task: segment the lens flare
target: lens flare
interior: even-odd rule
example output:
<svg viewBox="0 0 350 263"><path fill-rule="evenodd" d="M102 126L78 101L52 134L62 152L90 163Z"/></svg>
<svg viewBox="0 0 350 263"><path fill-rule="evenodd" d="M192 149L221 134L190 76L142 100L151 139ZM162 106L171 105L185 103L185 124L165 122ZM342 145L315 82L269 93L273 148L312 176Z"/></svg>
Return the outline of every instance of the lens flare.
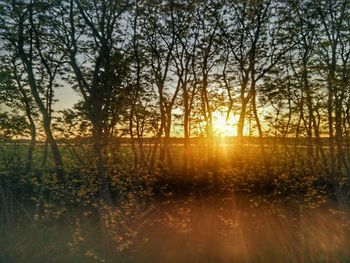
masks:
<svg viewBox="0 0 350 263"><path fill-rule="evenodd" d="M237 116L231 114L227 120L227 116L226 112L214 111L212 117L213 115L213 127L214 133L215 135L227 137L232 136L236 136L237 134L236 128L237 126L238 120Z"/></svg>

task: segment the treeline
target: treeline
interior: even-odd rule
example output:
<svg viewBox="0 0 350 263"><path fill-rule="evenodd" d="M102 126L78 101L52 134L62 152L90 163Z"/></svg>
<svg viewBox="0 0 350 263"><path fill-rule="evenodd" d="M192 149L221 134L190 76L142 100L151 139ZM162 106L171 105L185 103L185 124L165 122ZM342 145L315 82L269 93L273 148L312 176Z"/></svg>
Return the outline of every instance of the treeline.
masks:
<svg viewBox="0 0 350 263"><path fill-rule="evenodd" d="M4 139L31 137L25 170L29 172L32 168L33 153L38 139L43 135L45 142L45 160L49 148L54 160L57 178L64 185L66 172L57 138L90 137L91 141L94 166L99 183L101 201L110 202L107 171L112 148L109 142L116 137L130 137L134 166L152 171L156 168L172 165L170 139L174 125L183 135L183 168L186 174L190 166L191 146L190 137L199 136L207 138L206 149L209 164L215 154L214 112L220 112L228 118L237 116L236 136L255 135L260 138L260 148L265 167L269 171L269 158L264 147L263 137L306 139L307 157L333 177L336 186L340 175L350 176L349 149L344 142L349 136L350 120L349 58L350 54L350 2L346 0L291 0L217 1L205 0L191 1L173 0L165 1L143 0L88 0L45 1L33 0L3 0L0 7L1 61L1 103L6 106L1 114L1 134ZM80 101L72 108L59 113L54 113L55 91L62 86L71 87L80 97ZM152 137L152 147L146 159L144 137Z"/></svg>

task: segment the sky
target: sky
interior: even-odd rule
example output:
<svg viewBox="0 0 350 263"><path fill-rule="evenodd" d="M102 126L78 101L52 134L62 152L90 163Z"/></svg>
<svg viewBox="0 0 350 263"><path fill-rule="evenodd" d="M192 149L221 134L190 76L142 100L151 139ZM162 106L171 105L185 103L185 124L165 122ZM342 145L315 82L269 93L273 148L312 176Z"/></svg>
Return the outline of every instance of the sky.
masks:
<svg viewBox="0 0 350 263"><path fill-rule="evenodd" d="M68 86L62 86L62 87L55 89L55 97L58 101L53 105L54 110L57 111L65 109L72 108L75 103L78 102L79 98L79 95Z"/></svg>

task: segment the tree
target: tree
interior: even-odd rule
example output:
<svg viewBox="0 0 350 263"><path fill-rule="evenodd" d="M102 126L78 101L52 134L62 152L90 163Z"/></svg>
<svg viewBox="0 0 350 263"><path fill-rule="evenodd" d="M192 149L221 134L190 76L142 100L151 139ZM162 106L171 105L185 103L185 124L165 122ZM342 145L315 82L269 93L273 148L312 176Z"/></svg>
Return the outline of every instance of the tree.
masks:
<svg viewBox="0 0 350 263"><path fill-rule="evenodd" d="M251 102L254 115L260 137L262 134L262 130L258 115L256 104L257 91L257 87L259 83L276 65L283 56L291 47L290 41L287 41L285 29L283 25L284 19L279 10L282 8L279 3L268 0L263 0L259 1L235 1L231 3L225 3L225 9L221 18L219 16L221 33L225 36L230 54L230 62L227 68L231 74L235 74L239 76L237 85L239 85L240 113L237 129L237 137L243 137L245 117L247 109L247 105Z"/></svg>
<svg viewBox="0 0 350 263"><path fill-rule="evenodd" d="M35 119L37 116L37 111L35 107L29 90L25 87L26 83L22 80L23 70L18 69L21 67L17 63L15 58L7 58L12 61L7 61L4 68L2 72L2 84L0 87L0 94L1 92L0 101L8 107L14 110L18 109L19 111L24 112L28 122L28 126L30 131L30 142L27 154L27 158L25 168L25 172L29 172L32 168L33 154L35 148L36 142L37 129Z"/></svg>
<svg viewBox="0 0 350 263"><path fill-rule="evenodd" d="M98 181L100 182L99 197L100 205L111 205L112 201L107 177L106 168L108 147L120 114L121 105L127 84L125 82L129 67L128 56L123 45L125 38L122 32L123 26L122 20L128 5L128 1L90 1L72 0L58 7L55 34L61 45L60 46L68 56L69 64L73 73L73 81L78 84L73 86L79 91L83 99L85 111L92 126L92 142Z"/></svg>
<svg viewBox="0 0 350 263"><path fill-rule="evenodd" d="M320 22L319 29L322 33L317 36L317 45L320 62L319 69L324 78L328 93L327 107L328 117L328 130L330 154L330 158L329 173L334 177L335 190L339 195L338 183L339 175L343 166L349 175L350 169L343 150L343 105L346 91L347 75L346 65L349 57L349 40L348 35L349 15L350 6L348 1L324 1L312 0L311 5L317 18ZM341 73L341 68L345 69L345 75Z"/></svg>
<svg viewBox="0 0 350 263"><path fill-rule="evenodd" d="M45 134L54 158L57 176L62 183L65 182L62 158L51 128L51 115L52 111L51 106L53 99L54 91L54 87L57 86L56 80L61 68L65 54L59 53L55 44L52 36L50 24L48 18L53 5L31 0L32 1L3 1L1 17L2 22L1 31L1 36L4 43L4 48L11 53L12 49L16 57L21 61L26 77L28 85L30 88L30 93L38 108L42 117ZM41 96L45 93L44 100Z"/></svg>

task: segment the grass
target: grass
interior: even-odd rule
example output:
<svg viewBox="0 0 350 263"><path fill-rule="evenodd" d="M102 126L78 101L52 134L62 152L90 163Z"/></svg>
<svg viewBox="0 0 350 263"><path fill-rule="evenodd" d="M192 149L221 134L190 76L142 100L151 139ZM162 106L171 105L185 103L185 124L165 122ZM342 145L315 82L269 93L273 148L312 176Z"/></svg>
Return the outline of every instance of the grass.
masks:
<svg viewBox="0 0 350 263"><path fill-rule="evenodd" d="M203 199L187 198L182 200L169 198L161 201L154 201L152 211L144 220L148 222L140 229L136 240L130 239L134 243L132 248L117 252L112 246L107 253L101 245L101 239L96 232L98 227L88 220L82 222L81 240L76 245L71 245L74 241L75 225L53 224L48 225L21 223L0 237L1 251L0 255L1 262L178 262L348 262L350 255L348 248L350 243L349 214L330 209L331 207L308 210L297 213L287 206L281 207L268 204L256 205L247 197L233 195L214 199L209 198ZM136 219L129 217L125 218L131 226Z"/></svg>
<svg viewBox="0 0 350 263"><path fill-rule="evenodd" d="M132 168L132 157L130 147L117 148L117 154L111 153L117 161L112 163L108 172L115 203L109 210L102 226L93 203L94 189L94 177L89 169L89 161L85 167L76 159L68 147L62 148L69 185L67 187L72 199L68 204L69 210L65 209L53 197L61 190L54 181L54 175L49 174L51 162L44 169L40 163L43 150L41 146L36 149L34 167L35 172L22 179L21 169L13 169L22 164L25 157L25 146L7 145L1 149L14 162L5 164L12 170L2 169L1 176L8 184L9 192L20 206L15 206L13 224L0 226L0 262L185 262L350 262L350 213L346 205L339 206L332 193L331 179L318 163L308 159L304 148L267 147L271 166L270 173L266 173L259 148L246 146L242 149L236 145L218 146L215 152L215 170L207 161L207 153L201 144L192 147L193 168L189 174L183 174L181 164L183 151L181 146L172 146L171 151L174 166L156 170L153 175L144 170ZM76 152L82 156L81 147L76 145ZM22 192L24 184L28 191Z"/></svg>

